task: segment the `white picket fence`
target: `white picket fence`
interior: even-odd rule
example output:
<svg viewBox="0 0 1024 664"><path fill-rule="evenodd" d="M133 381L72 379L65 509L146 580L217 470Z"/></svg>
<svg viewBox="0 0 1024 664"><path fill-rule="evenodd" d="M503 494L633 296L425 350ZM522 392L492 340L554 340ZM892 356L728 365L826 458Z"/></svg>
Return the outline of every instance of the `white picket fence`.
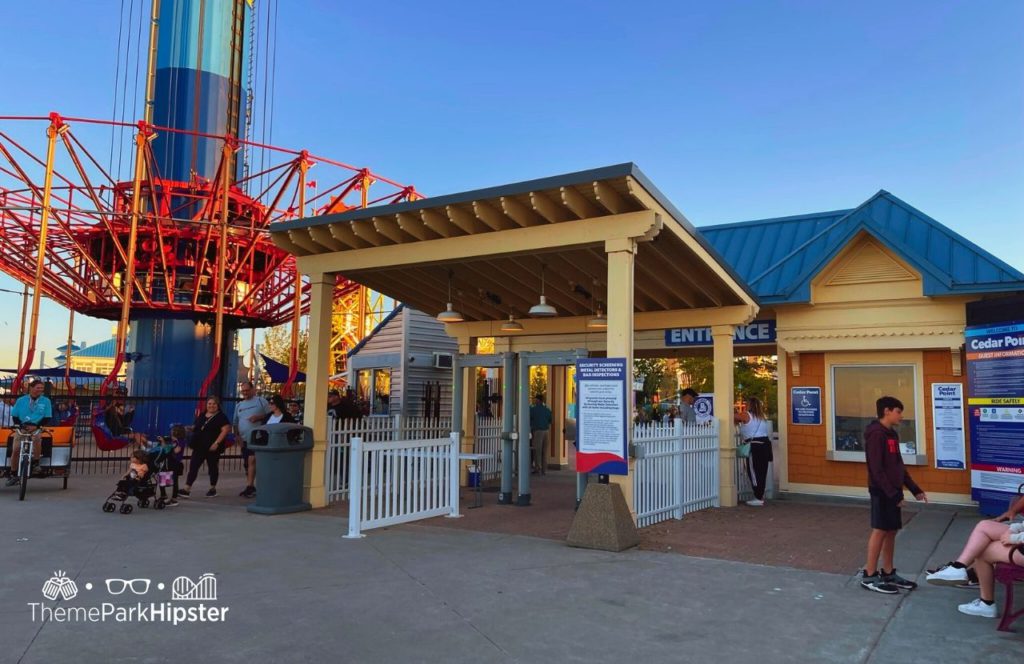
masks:
<svg viewBox="0 0 1024 664"><path fill-rule="evenodd" d="M328 418L328 445L325 466L325 485L328 503L347 500L349 492L350 447L352 437L359 437L364 444L369 443L432 439L449 436L451 429L451 418L400 417L402 416L373 416L364 418L344 420Z"/></svg>
<svg viewBox="0 0 1024 664"><path fill-rule="evenodd" d="M476 424L474 452L478 454L489 454L493 457L479 462L481 475L481 479L485 481L499 478L501 470L502 443L501 439L502 427L502 421L500 417L489 417L477 416Z"/></svg>
<svg viewBox="0 0 1024 664"><path fill-rule="evenodd" d="M444 515L459 517L459 435L451 432L448 436L431 439L381 442L363 442L359 436L351 437L349 447L350 459L355 461L349 465L349 521L348 538L360 538L364 530L388 526Z"/></svg>
<svg viewBox="0 0 1024 664"><path fill-rule="evenodd" d="M634 497L638 526L643 527L672 518L678 519L687 513L719 505L719 452L718 447L719 423L715 420L707 424L684 424L678 420L671 424L652 423L634 426L634 444L636 451Z"/></svg>

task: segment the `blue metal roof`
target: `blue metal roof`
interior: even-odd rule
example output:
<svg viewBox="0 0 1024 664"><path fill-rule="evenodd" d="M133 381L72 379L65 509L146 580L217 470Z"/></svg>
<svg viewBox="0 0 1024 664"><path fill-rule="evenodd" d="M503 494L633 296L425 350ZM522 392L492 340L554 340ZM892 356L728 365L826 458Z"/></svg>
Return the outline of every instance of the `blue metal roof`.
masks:
<svg viewBox="0 0 1024 664"><path fill-rule="evenodd" d="M114 358L116 353L116 338L111 338L102 342L72 351L72 357L78 357Z"/></svg>
<svg viewBox="0 0 1024 664"><path fill-rule="evenodd" d="M809 302L811 282L859 232L869 233L911 265L922 277L926 296L1024 291L1024 274L883 189L855 209L702 227L700 231L734 269L747 281L763 304Z"/></svg>

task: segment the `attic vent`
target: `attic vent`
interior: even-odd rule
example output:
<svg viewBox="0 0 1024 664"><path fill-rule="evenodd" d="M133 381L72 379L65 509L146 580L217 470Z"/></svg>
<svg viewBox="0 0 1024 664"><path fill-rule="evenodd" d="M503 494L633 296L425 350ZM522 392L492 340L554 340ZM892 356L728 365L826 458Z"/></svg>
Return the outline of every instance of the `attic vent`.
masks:
<svg viewBox="0 0 1024 664"><path fill-rule="evenodd" d="M917 277L899 264L874 243L865 241L853 251L851 255L841 264L832 278L825 284L831 286L913 280Z"/></svg>

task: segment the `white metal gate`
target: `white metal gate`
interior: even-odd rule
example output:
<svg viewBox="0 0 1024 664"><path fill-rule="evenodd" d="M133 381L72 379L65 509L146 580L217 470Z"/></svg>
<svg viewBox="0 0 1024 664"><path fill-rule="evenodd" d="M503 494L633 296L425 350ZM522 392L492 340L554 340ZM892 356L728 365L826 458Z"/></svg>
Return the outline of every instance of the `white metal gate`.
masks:
<svg viewBox="0 0 1024 664"><path fill-rule="evenodd" d="M482 480L492 480L500 477L502 447L501 443L502 421L500 417L491 417L477 416L476 424L474 452L478 454L489 454L493 457L479 462Z"/></svg>
<svg viewBox="0 0 1024 664"><path fill-rule="evenodd" d="M379 442L363 442L357 435L351 438L350 447L349 485L350 489L348 538L359 538L363 530L388 526L444 515L455 517L459 515L459 434L451 433L446 437L422 440Z"/></svg>
<svg viewBox="0 0 1024 664"><path fill-rule="evenodd" d="M634 426L634 443L636 450L634 497L638 526L643 527L672 518L678 519L687 513L719 505L719 453L718 446L719 424L716 419L707 424L684 424L678 420L671 424L654 423Z"/></svg>
<svg viewBox="0 0 1024 664"><path fill-rule="evenodd" d="M451 418L402 417L395 415L342 420L343 419L328 418L328 445L325 464L325 490L328 503L348 500L349 462L351 439L357 436L365 443L407 440L418 440L443 437L451 433Z"/></svg>

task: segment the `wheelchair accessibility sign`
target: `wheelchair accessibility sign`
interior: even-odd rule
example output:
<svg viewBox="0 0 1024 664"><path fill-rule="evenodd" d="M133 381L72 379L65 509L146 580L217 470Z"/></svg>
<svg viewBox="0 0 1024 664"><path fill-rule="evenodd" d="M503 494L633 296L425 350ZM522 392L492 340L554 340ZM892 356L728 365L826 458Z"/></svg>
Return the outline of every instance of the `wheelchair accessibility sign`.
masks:
<svg viewBox="0 0 1024 664"><path fill-rule="evenodd" d="M821 401L821 387L792 387L791 392L792 416L791 420L794 425L818 425L822 424Z"/></svg>

